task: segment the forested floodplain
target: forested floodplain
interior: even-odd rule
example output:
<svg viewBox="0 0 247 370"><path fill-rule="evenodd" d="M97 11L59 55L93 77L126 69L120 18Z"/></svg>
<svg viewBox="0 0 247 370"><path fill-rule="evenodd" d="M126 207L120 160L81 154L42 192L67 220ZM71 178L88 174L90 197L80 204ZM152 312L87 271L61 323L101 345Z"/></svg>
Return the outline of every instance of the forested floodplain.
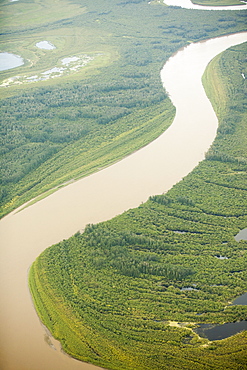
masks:
<svg viewBox="0 0 247 370"><path fill-rule="evenodd" d="M246 331L224 340L211 342L196 335L192 329L202 323L222 323L246 320L247 307L243 305L231 305L235 298L247 291L246 274L247 266L246 241L235 241L234 236L247 224L246 205L247 201L246 172L247 166L246 147L247 143L245 79L241 76L246 74L246 44L233 47L213 60L204 75L204 85L219 117L219 127L217 136L205 160L166 194L153 196L145 203L109 221L94 225L88 225L84 231L47 249L33 264L30 271L30 287L37 310L42 320L55 337L59 339L64 350L74 357L111 369L204 369L245 369L247 361L247 340Z"/></svg>
<svg viewBox="0 0 247 370"><path fill-rule="evenodd" d="M162 86L159 73L164 63L175 51L191 42L216 36L246 30L245 12L225 11L208 13L171 7L155 2L139 1L76 1L72 3L62 0L55 4L47 1L21 2L6 2L1 3L3 22L0 46L2 52L11 52L24 58L24 66L0 72L1 111L1 217L18 206L42 193L53 190L69 181L85 176L124 157L158 137L172 122L175 111ZM56 72L64 58L79 58L85 55L91 60L78 70L71 69L59 77ZM45 40L56 47L51 50L40 49L35 44ZM39 80L40 76L47 76L47 71L52 71L49 79Z"/></svg>

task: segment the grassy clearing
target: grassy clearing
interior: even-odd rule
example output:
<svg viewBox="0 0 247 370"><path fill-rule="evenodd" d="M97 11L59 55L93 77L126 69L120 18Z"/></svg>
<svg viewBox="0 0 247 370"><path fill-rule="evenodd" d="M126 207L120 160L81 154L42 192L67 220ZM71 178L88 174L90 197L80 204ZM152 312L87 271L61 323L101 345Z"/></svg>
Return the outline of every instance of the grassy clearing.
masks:
<svg viewBox="0 0 247 370"><path fill-rule="evenodd" d="M219 107L224 96L224 109L218 110L220 124L217 136L205 161L166 194L151 197L148 202L109 221L96 225L88 225L83 234L78 233L71 238L47 249L32 265L29 280L30 287L38 313L45 324L56 338L60 340L65 351L78 359L96 364L109 369L141 370L150 369L222 369L245 369L247 358L246 346L247 340L246 331L225 340L210 342L195 335L190 329L197 323L223 323L246 319L247 306L230 306L229 302L246 291L247 252L246 241L235 242L234 237L238 231L246 226L246 169L246 145L247 135L246 131L245 88L242 73L246 73L246 44L232 48L215 59L209 66L204 77L207 93L213 99L215 107ZM220 89L215 87L215 81L225 86ZM183 287L195 287L190 291L183 291ZM174 326L171 322L183 323L180 327ZM228 258L221 260L216 257L221 255Z"/></svg>
<svg viewBox="0 0 247 370"><path fill-rule="evenodd" d="M221 70L219 68L219 60L221 59L221 55L217 55L213 60L210 65L206 69L203 76L202 81L205 88L208 96L212 104L214 109L217 113L217 115L222 116L226 112L227 106L227 86L220 83L222 76Z"/></svg>
<svg viewBox="0 0 247 370"><path fill-rule="evenodd" d="M2 26L1 28L3 33L10 32L12 35L15 31L20 32L33 27L38 28L36 27L47 25L54 22L59 21L73 17L81 14L85 12L86 8L78 4L68 3L68 1L64 0L49 1L35 0L31 2L27 1L21 2L11 2L7 0L1 2L1 12L0 19Z"/></svg>

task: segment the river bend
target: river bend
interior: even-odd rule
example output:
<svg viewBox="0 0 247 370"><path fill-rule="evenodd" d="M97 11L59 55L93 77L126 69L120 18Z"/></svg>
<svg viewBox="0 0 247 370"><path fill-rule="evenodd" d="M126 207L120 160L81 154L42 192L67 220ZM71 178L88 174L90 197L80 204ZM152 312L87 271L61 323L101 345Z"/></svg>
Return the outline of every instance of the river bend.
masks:
<svg viewBox="0 0 247 370"><path fill-rule="evenodd" d="M245 2L244 0L242 5L224 6L208 6L195 4L190 0L163 0L163 1L166 5L173 6L177 6L181 7L185 9L204 10L208 11L212 11L231 10L246 10L247 8L246 0Z"/></svg>
<svg viewBox="0 0 247 370"><path fill-rule="evenodd" d="M65 187L39 202L19 212L13 212L0 221L1 246L0 258L1 298L0 310L1 330L1 370L97 370L96 366L79 362L63 354L59 349L59 344L52 339L52 346L48 346L49 339L36 314L29 293L27 281L28 269L37 256L47 247L69 237L89 223L96 223L110 218L147 200L150 195L164 193L190 172L203 158L215 136L218 122L211 105L204 92L201 81L201 77L209 61L216 55L232 45L239 44L247 40L247 33L240 33L190 45L168 60L161 72L161 78L165 87L177 109L175 120L168 130L157 139L145 147L115 164L103 170Z"/></svg>

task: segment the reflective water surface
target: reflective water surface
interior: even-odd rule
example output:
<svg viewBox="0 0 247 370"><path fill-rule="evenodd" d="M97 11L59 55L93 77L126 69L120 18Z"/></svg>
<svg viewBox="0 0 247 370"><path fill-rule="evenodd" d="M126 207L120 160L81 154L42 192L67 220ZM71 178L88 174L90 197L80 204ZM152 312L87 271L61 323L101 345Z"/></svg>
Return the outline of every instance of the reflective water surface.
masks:
<svg viewBox="0 0 247 370"><path fill-rule="evenodd" d="M1 220L0 225L1 244L0 259L1 299L0 303L1 351L1 368L5 370L82 370L97 369L97 367L71 359L60 351L58 342L51 339L40 323L32 304L27 283L28 269L36 257L47 247L72 235L89 223L94 223L108 219L132 207L136 207L151 195L165 192L179 181L201 161L215 136L217 125L216 117L202 87L201 76L207 64L214 56L228 47L247 40L247 32L191 45L171 58L161 72L162 81L177 109L176 117L171 127L154 142L117 163L99 172L65 187L39 202L19 212L13 212Z"/></svg>
<svg viewBox="0 0 247 370"><path fill-rule="evenodd" d="M15 68L20 66L24 64L24 60L20 56L13 54L5 52L1 53L0 54L0 71L2 71Z"/></svg>
<svg viewBox="0 0 247 370"><path fill-rule="evenodd" d="M41 41L37 43L36 42L36 47L40 48L41 49L51 50L56 48L53 44L48 41Z"/></svg>
<svg viewBox="0 0 247 370"><path fill-rule="evenodd" d="M230 323L214 326L210 324L204 324L200 325L200 327L194 330L196 333L202 337L205 337L211 341L217 340L221 340L227 338L244 330L247 330L247 321L243 320L238 322Z"/></svg>
<svg viewBox="0 0 247 370"><path fill-rule="evenodd" d="M235 236L235 240L238 241L243 240L247 240L247 228L240 230L240 232Z"/></svg>
<svg viewBox="0 0 247 370"><path fill-rule="evenodd" d="M179 6L183 8L189 9L206 10L242 10L247 9L247 6L243 0L243 5L225 6L206 6L194 4L191 0L163 0L163 1L166 5L173 6Z"/></svg>
<svg viewBox="0 0 247 370"><path fill-rule="evenodd" d="M195 332L202 337L204 337L210 340L219 340L227 338L244 330L247 330L247 323L246 319L241 321L226 323L221 325L207 324L201 324L198 328L194 329ZM232 305L247 305L247 293L245 293L237 298L233 301Z"/></svg>

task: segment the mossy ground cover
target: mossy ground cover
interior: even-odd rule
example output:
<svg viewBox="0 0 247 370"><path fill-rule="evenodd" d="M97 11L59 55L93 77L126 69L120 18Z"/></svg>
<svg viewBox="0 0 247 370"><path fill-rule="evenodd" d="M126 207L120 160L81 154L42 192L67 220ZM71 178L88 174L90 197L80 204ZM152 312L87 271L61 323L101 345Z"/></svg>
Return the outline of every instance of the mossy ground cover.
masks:
<svg viewBox="0 0 247 370"><path fill-rule="evenodd" d="M47 249L33 264L30 273L30 287L37 310L42 320L56 338L60 340L65 351L78 359L91 362L110 369L223 369L246 369L247 357L246 346L247 342L246 331L224 340L211 342L197 336L191 330L197 323L222 323L247 319L247 306L233 306L228 303L247 290L246 277L247 266L246 241L235 242L234 236L240 229L245 228L247 223L246 206L247 202L246 173L247 168L246 145L246 85L242 74L246 75L246 44L233 47L212 62L204 77L206 89L219 116L219 127L217 136L205 160L191 173L166 194L150 197L148 202L109 221L96 225L88 225L83 234L78 233L71 238ZM170 321L183 323L179 327L171 326ZM194 290L181 290L191 286ZM216 83L219 93L215 95ZM221 255L227 259L218 259ZM230 128L225 126L230 121Z"/></svg>
<svg viewBox="0 0 247 370"><path fill-rule="evenodd" d="M205 17L205 13L168 7L160 3L141 1L94 1L80 0L71 2L64 0L54 2L37 0L32 2L28 1L10 2L6 0L1 3L2 30L0 44L0 52L11 52L22 56L25 62L23 66L0 73L0 84L11 82L7 87L0 86L1 98L1 217L25 202L41 194L74 179L84 176L125 156L157 137L170 125L174 116L174 110L162 86L159 75L160 70L165 62L175 51L193 41L244 30L245 26L244 12L212 12ZM58 76L55 71L47 80L34 81L34 77L46 76L48 71L60 68L63 58L88 56L91 60L83 67ZM36 43L45 40L57 47L51 51L37 48Z"/></svg>

